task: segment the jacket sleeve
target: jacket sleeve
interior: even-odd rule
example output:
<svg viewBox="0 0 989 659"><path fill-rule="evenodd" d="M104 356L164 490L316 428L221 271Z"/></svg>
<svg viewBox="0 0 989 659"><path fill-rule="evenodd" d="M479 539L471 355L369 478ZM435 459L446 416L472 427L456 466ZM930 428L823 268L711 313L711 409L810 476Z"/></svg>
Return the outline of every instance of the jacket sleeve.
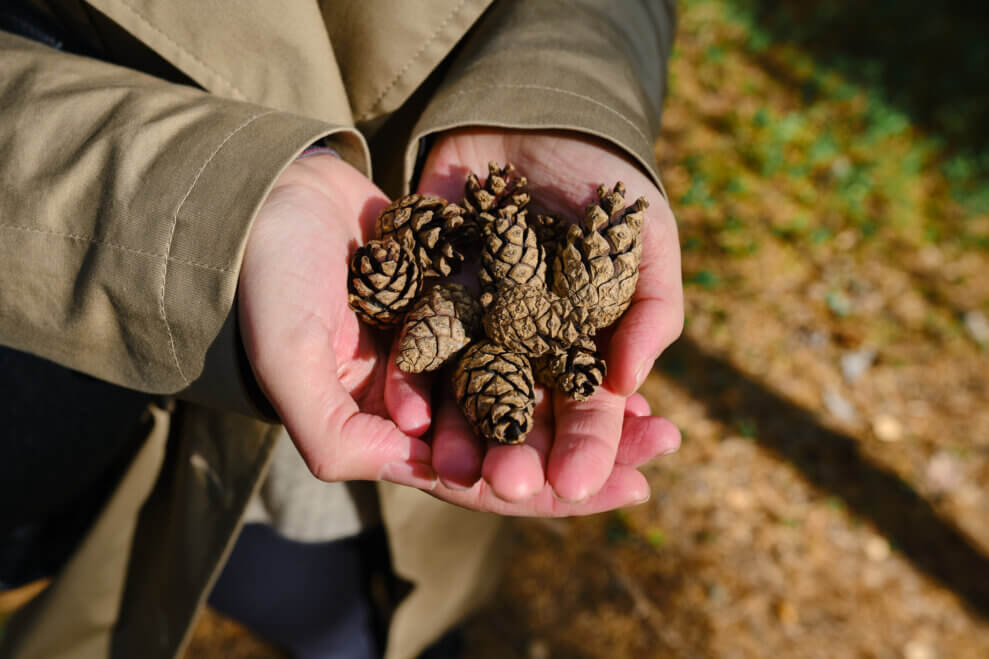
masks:
<svg viewBox="0 0 989 659"><path fill-rule="evenodd" d="M659 130L660 108L665 86L666 64L672 47L675 19L674 0L541 0L534 2L510 0L495 3L473 28L417 124L406 158L406 172L412 172L419 140L433 133L467 125L570 130L598 136L615 144L639 162L661 189L652 148Z"/></svg>
<svg viewBox="0 0 989 659"><path fill-rule="evenodd" d="M0 31L0 344L38 355L105 380L145 392L172 393L187 387L202 372L205 355L231 314L243 250L253 217L279 173L306 147L320 138L335 135L334 147L358 168L367 168L362 138L350 129L215 96L92 59L66 54Z"/></svg>

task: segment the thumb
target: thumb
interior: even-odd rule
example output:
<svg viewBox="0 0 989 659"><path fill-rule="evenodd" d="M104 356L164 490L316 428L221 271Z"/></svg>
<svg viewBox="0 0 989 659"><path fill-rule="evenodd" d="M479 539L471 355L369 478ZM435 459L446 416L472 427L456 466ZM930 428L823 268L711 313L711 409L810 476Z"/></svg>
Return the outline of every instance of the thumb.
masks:
<svg viewBox="0 0 989 659"><path fill-rule="evenodd" d="M297 361L294 368L264 368L267 377L258 379L266 394L275 407L291 438L313 475L322 481L367 480L386 480L400 484L430 490L435 486L436 476L431 466L431 449L424 441L405 435L391 420L362 411L339 379L336 356L323 328L315 329L311 323L309 332L295 331L287 343L296 345L305 359Z"/></svg>
<svg viewBox="0 0 989 659"><path fill-rule="evenodd" d="M405 434L391 420L362 411L338 379L332 375L324 380L323 395L298 397L295 402L299 409L287 410L286 427L315 478L326 481L365 480L385 480L403 485L430 490L436 485L436 475L431 465L431 448L423 441ZM326 350L323 361L330 367L323 373L336 374L336 365L332 350ZM295 419L297 413L300 421L310 421L296 426Z"/></svg>

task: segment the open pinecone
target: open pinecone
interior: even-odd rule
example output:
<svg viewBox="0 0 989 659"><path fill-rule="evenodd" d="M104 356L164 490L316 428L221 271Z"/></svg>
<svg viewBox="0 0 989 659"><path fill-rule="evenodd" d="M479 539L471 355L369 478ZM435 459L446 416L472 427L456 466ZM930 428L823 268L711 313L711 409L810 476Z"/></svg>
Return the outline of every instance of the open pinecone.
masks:
<svg viewBox="0 0 989 659"><path fill-rule="evenodd" d="M481 437L504 444L521 443L532 428L535 403L534 379L530 363L526 357L487 340L482 340L471 345L465 352L459 361L453 376L454 393L462 411L476 433Z"/></svg>
<svg viewBox="0 0 989 659"><path fill-rule="evenodd" d="M483 187L474 171L469 173L465 187L464 207L470 216L475 219L483 212L495 216L498 210L509 205L522 209L529 203L531 196L526 190L527 178L519 174L513 164L509 163L500 169L495 161L488 164L489 174Z"/></svg>
<svg viewBox="0 0 989 659"><path fill-rule="evenodd" d="M377 237L382 240L394 239L412 251L417 258L418 265L424 277L446 276L458 271L464 258L463 251L468 240L462 208L439 197L410 194L400 198L385 208L378 217L376 226Z"/></svg>
<svg viewBox="0 0 989 659"><path fill-rule="evenodd" d="M575 307L566 299L553 294L541 287L503 283L494 294L486 293L482 296L482 305L486 307L483 324L489 338L513 351L536 357L552 351L564 350L583 337L594 332L594 327L588 324L588 311L581 307Z"/></svg>
<svg viewBox="0 0 989 659"><path fill-rule="evenodd" d="M638 271L642 250L641 231L648 202L640 196L631 207L625 208L625 186L619 181L610 192L603 184L597 191L598 203L588 206L581 224L568 228L565 245L557 254L552 267L552 290L558 295L568 297L575 305L587 308L592 322L596 328L606 327L616 321L629 305L638 280Z"/></svg>
<svg viewBox="0 0 989 659"><path fill-rule="evenodd" d="M583 401L590 397L602 383L606 373L606 363L597 353L595 343L588 337L582 337L567 349L548 353L532 360L532 365L537 381L550 388L559 391L576 400Z"/></svg>
<svg viewBox="0 0 989 659"><path fill-rule="evenodd" d="M399 350L396 359L397 366L403 371L413 373L433 371L439 368L478 334L480 328L481 309L476 299L465 286L455 283L442 283L433 287L418 300L406 317L399 341Z"/></svg>
<svg viewBox="0 0 989 659"><path fill-rule="evenodd" d="M536 214L531 224L536 233L539 244L544 249L545 261L551 268L560 249L564 246L569 225L557 216L545 214Z"/></svg>
<svg viewBox="0 0 989 659"><path fill-rule="evenodd" d="M421 289L422 277L415 258L409 250L395 241L384 242L377 240L372 240L357 249L351 261L348 279L348 300L350 306L364 322L382 328L396 324L404 313L414 302Z"/></svg>
<svg viewBox="0 0 989 659"><path fill-rule="evenodd" d="M498 217L487 220L484 226L484 240L481 255L481 264L479 279L483 290L491 292L503 282L508 282L543 287L546 281L546 263L543 250L539 244L536 233L527 223L526 211L510 205L498 210Z"/></svg>

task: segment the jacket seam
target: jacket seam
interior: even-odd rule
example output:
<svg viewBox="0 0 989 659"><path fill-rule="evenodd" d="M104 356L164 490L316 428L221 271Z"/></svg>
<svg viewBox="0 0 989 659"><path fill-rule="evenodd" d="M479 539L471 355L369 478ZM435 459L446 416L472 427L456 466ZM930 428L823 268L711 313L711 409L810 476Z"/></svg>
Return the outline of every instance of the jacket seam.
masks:
<svg viewBox="0 0 989 659"><path fill-rule="evenodd" d="M229 268L202 263L154 252L133 248L90 236L52 231L25 226L5 223L0 223L0 228L61 238L73 241L102 246L138 255L156 259L166 258L172 262L218 272L227 272Z"/></svg>
<svg viewBox="0 0 989 659"><path fill-rule="evenodd" d="M192 52L185 48L161 29L155 25L145 16L126 1L128 0L118 0L121 6L133 14L136 18L162 37L179 51L193 60L215 76L222 83L242 100L246 100L247 96L237 87L218 71Z"/></svg>
<svg viewBox="0 0 989 659"><path fill-rule="evenodd" d="M553 92L578 98L597 106L615 115L630 127L641 139L645 146L651 149L651 142L639 127L630 119L619 111L608 105L589 96L565 89L533 84L509 84L503 83L489 85L484 88L470 88L460 90L451 94L451 97L472 94L487 93L490 89L495 88L522 90L540 90Z"/></svg>
<svg viewBox="0 0 989 659"><path fill-rule="evenodd" d="M159 296L159 313L164 323L170 346L171 352L177 371L185 386L188 386L190 381L185 374L180 364L174 338L167 316L165 300L168 270L171 250L178 223L178 219L185 204L198 183L200 178L212 160L236 134L261 117L272 114L276 110L267 110L252 115L226 135L210 154L197 171L188 189L181 199L173 216L166 247L165 258L163 262L161 286Z"/></svg>
<svg viewBox="0 0 989 659"><path fill-rule="evenodd" d="M367 111L359 117L357 121L362 121L371 117L375 110L379 108L385 97L401 80L416 61L425 53L427 49L439 36L451 20L463 11L467 0L461 0L458 4L437 26L433 33L423 42L421 46L377 96Z"/></svg>

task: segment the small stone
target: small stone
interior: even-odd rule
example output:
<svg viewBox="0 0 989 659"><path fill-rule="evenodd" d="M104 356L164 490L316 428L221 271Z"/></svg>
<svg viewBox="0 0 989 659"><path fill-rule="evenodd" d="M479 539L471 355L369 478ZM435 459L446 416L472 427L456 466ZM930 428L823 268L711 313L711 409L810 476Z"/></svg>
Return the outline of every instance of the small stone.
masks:
<svg viewBox="0 0 989 659"><path fill-rule="evenodd" d="M882 413L875 417L872 423L872 429L877 438L886 442L895 442L903 439L903 432L902 425L893 415Z"/></svg>
<svg viewBox="0 0 989 659"><path fill-rule="evenodd" d="M833 176L838 179L844 179L851 173L853 166L852 161L846 156L841 156L832 161L831 170Z"/></svg>
<svg viewBox="0 0 989 659"><path fill-rule="evenodd" d="M976 310L972 310L965 313L963 317L963 323L971 338L978 343L983 345L989 343L989 320L987 320L986 315L980 311Z"/></svg>
<svg viewBox="0 0 989 659"><path fill-rule="evenodd" d="M736 510L742 511L750 508L752 503L752 495L744 488L737 487L730 489L725 496L727 504Z"/></svg>
<svg viewBox="0 0 989 659"><path fill-rule="evenodd" d="M534 639L529 642L527 651L528 659L550 659L550 650L548 645L543 639Z"/></svg>
<svg viewBox="0 0 989 659"><path fill-rule="evenodd" d="M929 488L936 493L948 493L954 491L962 481L962 472L961 467L957 459L949 453L941 451L933 456L927 466L925 476L926 482Z"/></svg>
<svg viewBox="0 0 989 659"><path fill-rule="evenodd" d="M784 626L789 627L795 626L799 621L799 616L797 607L789 601L783 600L778 603L776 607L776 614L778 619Z"/></svg>
<svg viewBox="0 0 989 659"><path fill-rule="evenodd" d="M843 376L847 382L852 383L856 381L870 368L874 361L876 356L876 351L871 349L866 348L855 351L847 352L841 356L840 363Z"/></svg>
<svg viewBox="0 0 989 659"><path fill-rule="evenodd" d="M858 231L854 229L846 229L838 234L835 238L834 243L837 248L843 250L850 250L857 244L859 236Z"/></svg>
<svg viewBox="0 0 989 659"><path fill-rule="evenodd" d="M877 562L886 560L890 554L890 547L888 541L884 538L879 536L875 536L868 539L865 545L866 556L871 560Z"/></svg>
<svg viewBox="0 0 989 659"><path fill-rule="evenodd" d="M826 297L826 302L828 307L836 316L843 317L850 315L853 310L852 300L842 291L836 290L828 293Z"/></svg>
<svg viewBox="0 0 989 659"><path fill-rule="evenodd" d="M857 418L857 412L853 404L838 391L833 389L829 389L823 395L823 402L827 411L839 421L847 423L854 422Z"/></svg>
<svg viewBox="0 0 989 659"><path fill-rule="evenodd" d="M935 659L936 655L934 650L931 645L923 641L917 639L913 639L906 643L903 649L903 655L904 659Z"/></svg>

